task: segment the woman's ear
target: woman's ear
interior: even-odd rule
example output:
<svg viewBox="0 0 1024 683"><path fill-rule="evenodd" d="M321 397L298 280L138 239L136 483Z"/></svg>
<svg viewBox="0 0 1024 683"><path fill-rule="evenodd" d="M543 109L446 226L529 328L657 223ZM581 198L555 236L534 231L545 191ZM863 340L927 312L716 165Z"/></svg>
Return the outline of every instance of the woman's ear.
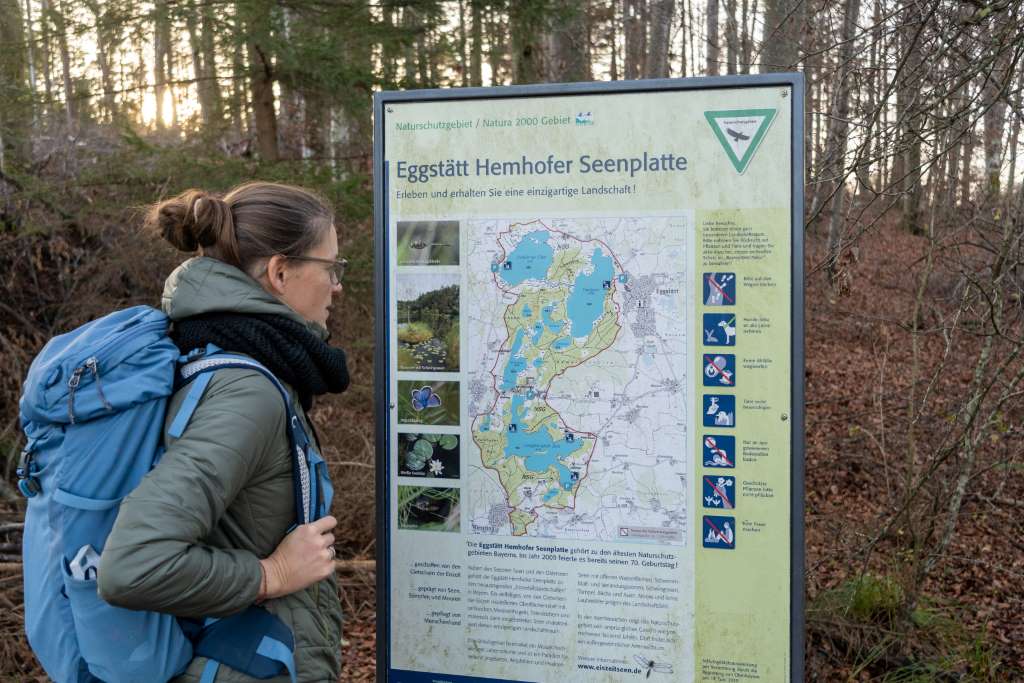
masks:
<svg viewBox="0 0 1024 683"><path fill-rule="evenodd" d="M278 254L271 257L268 261L266 271L266 283L269 287L272 294L278 295L283 294L287 278L287 258L282 255Z"/></svg>

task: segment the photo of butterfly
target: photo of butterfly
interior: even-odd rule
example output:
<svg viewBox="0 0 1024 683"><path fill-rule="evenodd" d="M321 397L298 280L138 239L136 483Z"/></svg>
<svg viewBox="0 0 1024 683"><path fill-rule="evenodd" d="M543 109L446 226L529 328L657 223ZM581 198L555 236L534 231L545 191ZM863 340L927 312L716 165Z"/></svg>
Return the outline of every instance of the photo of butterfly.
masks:
<svg viewBox="0 0 1024 683"><path fill-rule="evenodd" d="M433 392L430 386L423 386L421 389L411 389L412 403L413 409L418 412L428 408L441 407L442 403L441 397L437 394Z"/></svg>
<svg viewBox="0 0 1024 683"><path fill-rule="evenodd" d="M438 381L426 382L422 380L398 380L397 413L399 423L410 424L443 425L458 425L460 405L459 394L459 381Z"/></svg>

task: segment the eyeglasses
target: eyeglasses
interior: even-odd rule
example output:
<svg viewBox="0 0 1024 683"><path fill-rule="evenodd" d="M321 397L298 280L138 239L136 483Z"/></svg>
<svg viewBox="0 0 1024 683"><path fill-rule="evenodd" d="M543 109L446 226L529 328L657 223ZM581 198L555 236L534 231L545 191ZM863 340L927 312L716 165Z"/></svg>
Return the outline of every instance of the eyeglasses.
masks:
<svg viewBox="0 0 1024 683"><path fill-rule="evenodd" d="M332 284L339 284L343 278L348 265L348 260L343 258L335 260L303 256L286 256L286 258L293 260L305 261L323 263L331 265L330 271L331 277Z"/></svg>

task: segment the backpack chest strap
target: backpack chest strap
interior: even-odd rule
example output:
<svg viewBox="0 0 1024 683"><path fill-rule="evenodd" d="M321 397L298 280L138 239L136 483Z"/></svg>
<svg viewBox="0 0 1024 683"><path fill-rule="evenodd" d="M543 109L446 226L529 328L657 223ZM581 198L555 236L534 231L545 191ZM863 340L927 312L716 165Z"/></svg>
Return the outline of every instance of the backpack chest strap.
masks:
<svg viewBox="0 0 1024 683"><path fill-rule="evenodd" d="M256 370L271 381L284 401L287 423L286 427L293 464L297 524L305 524L315 520L314 499L307 453L310 442L299 417L293 408L289 394L277 377L259 362L247 357L216 353L188 362L181 367L180 372L183 381L192 384L168 431L168 435L178 438L184 433L186 427L215 371L219 369L236 368Z"/></svg>

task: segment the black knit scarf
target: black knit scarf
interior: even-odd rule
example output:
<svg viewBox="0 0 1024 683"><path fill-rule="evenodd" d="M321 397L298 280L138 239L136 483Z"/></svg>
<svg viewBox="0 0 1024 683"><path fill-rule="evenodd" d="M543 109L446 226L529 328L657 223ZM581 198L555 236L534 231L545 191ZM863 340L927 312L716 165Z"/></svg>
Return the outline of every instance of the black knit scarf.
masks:
<svg viewBox="0 0 1024 683"><path fill-rule="evenodd" d="M324 342L303 324L280 315L260 314L210 313L176 321L171 332L171 337L183 354L212 343L229 352L239 352L250 356L265 366L280 380L296 390L304 409L309 410L314 395L343 392L349 383L345 352Z"/></svg>

